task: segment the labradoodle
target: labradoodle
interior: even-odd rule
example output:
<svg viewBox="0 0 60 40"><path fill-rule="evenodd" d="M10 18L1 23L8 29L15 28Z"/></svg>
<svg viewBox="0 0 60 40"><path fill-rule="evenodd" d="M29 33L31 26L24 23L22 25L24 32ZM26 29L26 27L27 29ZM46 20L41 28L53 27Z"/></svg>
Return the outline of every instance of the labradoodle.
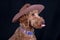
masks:
<svg viewBox="0 0 60 40"><path fill-rule="evenodd" d="M17 21L18 21L20 26L16 29L15 33L11 36L11 38L9 38L9 40L37 40L36 36L34 35L34 27L35 29L40 29L43 28L45 26L45 22L44 19L42 17L40 17L38 13L39 13L39 10L35 9L34 10L32 9L32 11L26 12L26 13L24 12L25 14L20 17L19 17ZM26 9L27 11L28 9ZM22 8L25 9L25 8ZM25 5L26 6L26 5ZM41 9L40 9L41 10ZM22 11L23 11L23 10ZM25 10L24 10L25 11ZM20 14L19 15L20 15ZM18 17L18 16L17 16ZM16 19L15 19L16 20Z"/></svg>

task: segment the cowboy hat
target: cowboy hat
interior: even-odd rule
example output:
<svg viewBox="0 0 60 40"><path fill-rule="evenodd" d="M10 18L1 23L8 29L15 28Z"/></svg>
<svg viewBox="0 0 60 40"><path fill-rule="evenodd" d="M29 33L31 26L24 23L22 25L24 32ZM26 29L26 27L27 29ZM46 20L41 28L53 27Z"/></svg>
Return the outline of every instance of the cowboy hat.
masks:
<svg viewBox="0 0 60 40"><path fill-rule="evenodd" d="M40 4L31 5L29 4L25 4L15 16L13 17L12 22L16 22L22 15L26 14L31 11L36 10L38 10L38 13L42 12L42 11L44 8L44 6Z"/></svg>

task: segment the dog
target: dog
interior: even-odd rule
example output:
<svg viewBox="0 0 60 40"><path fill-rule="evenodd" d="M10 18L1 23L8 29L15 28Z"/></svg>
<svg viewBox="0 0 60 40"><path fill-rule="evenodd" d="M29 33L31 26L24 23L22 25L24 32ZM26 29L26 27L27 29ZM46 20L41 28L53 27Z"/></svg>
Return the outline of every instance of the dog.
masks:
<svg viewBox="0 0 60 40"><path fill-rule="evenodd" d="M39 16L38 12L39 14L39 11L35 9L33 10L29 12L28 12L20 17L19 17L17 21L18 21L20 26L16 29L15 33L11 36L12 37L8 39L11 40L37 40L37 39L34 33L34 27L36 29L40 29L44 27L45 25L45 19L44 21L43 17ZM28 10L27 8L26 10ZM15 18L15 20L16 20L16 19Z"/></svg>

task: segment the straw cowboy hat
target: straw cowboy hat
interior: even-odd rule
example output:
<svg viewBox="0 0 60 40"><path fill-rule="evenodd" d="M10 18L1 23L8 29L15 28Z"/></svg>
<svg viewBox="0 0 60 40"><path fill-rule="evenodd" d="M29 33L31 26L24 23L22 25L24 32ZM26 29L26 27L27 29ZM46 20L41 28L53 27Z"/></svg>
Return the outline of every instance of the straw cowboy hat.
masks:
<svg viewBox="0 0 60 40"><path fill-rule="evenodd" d="M44 8L44 6L40 4L31 5L29 4L25 4L15 16L13 17L12 22L17 22L17 21L22 15L26 14L31 11L36 10L38 10L38 13L42 12L42 11Z"/></svg>

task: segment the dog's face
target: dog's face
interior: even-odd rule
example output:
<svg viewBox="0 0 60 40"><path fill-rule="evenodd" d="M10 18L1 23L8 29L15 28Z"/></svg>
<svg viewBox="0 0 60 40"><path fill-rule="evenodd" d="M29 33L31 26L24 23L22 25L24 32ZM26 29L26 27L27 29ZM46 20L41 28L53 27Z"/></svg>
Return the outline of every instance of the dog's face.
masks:
<svg viewBox="0 0 60 40"><path fill-rule="evenodd" d="M26 15L24 15L18 20L22 23L26 25L24 26L29 26L29 24L33 27L37 29L39 29L45 26L45 22L43 18L38 15L38 10L33 10L33 11Z"/></svg>
<svg viewBox="0 0 60 40"><path fill-rule="evenodd" d="M29 17L30 23L31 21L31 26L32 26L37 29L41 28L45 26L45 22L43 18L39 16L38 11L39 10L32 10L34 11L30 12Z"/></svg>

